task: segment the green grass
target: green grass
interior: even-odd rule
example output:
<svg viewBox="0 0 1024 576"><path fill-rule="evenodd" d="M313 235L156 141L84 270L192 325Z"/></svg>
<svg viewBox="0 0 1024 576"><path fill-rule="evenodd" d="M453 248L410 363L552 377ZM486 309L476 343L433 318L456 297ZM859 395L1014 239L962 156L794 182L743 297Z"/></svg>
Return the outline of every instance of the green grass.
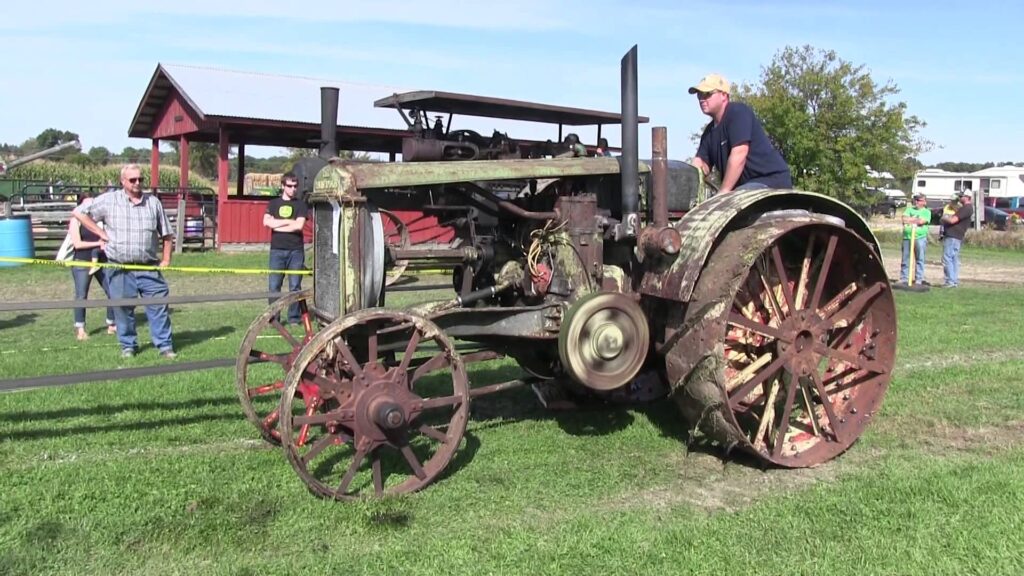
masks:
<svg viewBox="0 0 1024 576"><path fill-rule="evenodd" d="M1020 510L1024 509L1024 357L1023 288L965 287L958 290L896 295L900 321L898 364L883 409L849 453L817 469L761 471L699 445L685 452L686 427L671 405L561 413L544 412L527 389L476 400L464 445L442 479L421 493L376 501L333 503L312 498L278 449L264 445L238 408L231 369L0 394L0 574L254 574L261 573L562 574L1020 574L1024 569ZM18 320L18 313L0 313L0 379L106 369L122 365L114 339L98 333L83 345L73 340L70 311L46 311ZM172 317L181 360L232 357L249 323L265 306L256 302L175 306ZM69 299L71 282L67 270L25 267L0 270L0 297L6 300ZM173 294L262 291L263 277L169 275ZM176 263L185 266L262 267L265 255L183 255ZM499 360L470 370L474 386L517 377L515 364ZM147 347L130 365L161 364L154 350ZM90 327L101 328L101 309L89 309Z"/></svg>

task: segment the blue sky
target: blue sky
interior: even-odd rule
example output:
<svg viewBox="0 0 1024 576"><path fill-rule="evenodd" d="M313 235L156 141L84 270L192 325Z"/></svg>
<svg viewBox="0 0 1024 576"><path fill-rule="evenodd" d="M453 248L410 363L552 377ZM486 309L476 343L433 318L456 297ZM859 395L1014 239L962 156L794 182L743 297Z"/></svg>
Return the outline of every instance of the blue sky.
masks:
<svg viewBox="0 0 1024 576"><path fill-rule="evenodd" d="M894 81L909 112L929 123L921 135L937 145L920 159L928 164L944 161L1024 161L1024 122L1019 108L1024 100L1024 43L1020 38L1024 3L1015 1L933 2L866 1L828 4L822 1L714 2L619 0L560 1L518 0L514 2L377 0L215 2L190 0L150 3L143 0L55 1L7 2L0 13L4 52L0 86L0 142L19 143L49 127L79 132L86 148L101 145L117 151L126 146L148 146L148 141L126 137L129 123L158 62L306 76L417 89L455 91L614 111L618 109L619 58L634 44L639 44L640 112L652 120L640 133L641 152L650 151L650 125L668 125L670 157L687 159L694 152L691 137L705 122L687 88L708 71L719 71L735 82L756 82L763 68L782 47L806 45L836 51L842 59L867 66L876 82Z"/></svg>

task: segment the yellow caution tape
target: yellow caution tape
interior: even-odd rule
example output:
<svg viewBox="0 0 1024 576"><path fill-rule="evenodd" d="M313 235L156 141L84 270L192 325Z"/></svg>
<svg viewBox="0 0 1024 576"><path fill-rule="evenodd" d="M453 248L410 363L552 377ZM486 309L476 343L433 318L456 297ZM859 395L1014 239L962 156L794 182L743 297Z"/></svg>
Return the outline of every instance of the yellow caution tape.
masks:
<svg viewBox="0 0 1024 576"><path fill-rule="evenodd" d="M0 257L0 262L27 264L37 264L62 267L92 267L144 271L167 271L201 273L252 274L264 274L277 273L287 275L312 275L312 270L285 270L214 268L194 267L183 267L173 266L163 267L151 265L119 264L106 262L102 263L87 261L68 260L64 261L32 258L8 257Z"/></svg>

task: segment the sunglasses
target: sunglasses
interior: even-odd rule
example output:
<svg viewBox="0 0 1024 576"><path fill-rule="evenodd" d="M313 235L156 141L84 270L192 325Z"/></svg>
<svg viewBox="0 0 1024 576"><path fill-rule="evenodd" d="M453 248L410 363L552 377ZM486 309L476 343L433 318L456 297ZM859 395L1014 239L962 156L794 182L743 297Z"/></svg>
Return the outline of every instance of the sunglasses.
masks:
<svg viewBox="0 0 1024 576"><path fill-rule="evenodd" d="M705 100L711 97L711 96L717 92L718 91L712 91L710 92L697 92L697 96L699 100Z"/></svg>
<svg viewBox="0 0 1024 576"><path fill-rule="evenodd" d="M140 177L136 177L138 178L128 178L127 180L128 182L133 184L142 182L144 180Z"/></svg>
<svg viewBox="0 0 1024 576"><path fill-rule="evenodd" d="M293 184L284 184L283 186L286 188L296 188L297 186L297 184Z"/></svg>

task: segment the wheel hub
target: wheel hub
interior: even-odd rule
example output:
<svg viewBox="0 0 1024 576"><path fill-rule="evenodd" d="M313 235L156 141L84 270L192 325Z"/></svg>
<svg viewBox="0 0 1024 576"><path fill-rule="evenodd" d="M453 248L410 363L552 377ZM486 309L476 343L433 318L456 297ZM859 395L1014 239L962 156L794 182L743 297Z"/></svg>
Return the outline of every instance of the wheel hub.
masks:
<svg viewBox="0 0 1024 576"><path fill-rule="evenodd" d="M597 327L592 338L592 350L595 355L604 360L614 360L622 351L624 343L624 336L622 330L618 326L613 323L606 323Z"/></svg>

